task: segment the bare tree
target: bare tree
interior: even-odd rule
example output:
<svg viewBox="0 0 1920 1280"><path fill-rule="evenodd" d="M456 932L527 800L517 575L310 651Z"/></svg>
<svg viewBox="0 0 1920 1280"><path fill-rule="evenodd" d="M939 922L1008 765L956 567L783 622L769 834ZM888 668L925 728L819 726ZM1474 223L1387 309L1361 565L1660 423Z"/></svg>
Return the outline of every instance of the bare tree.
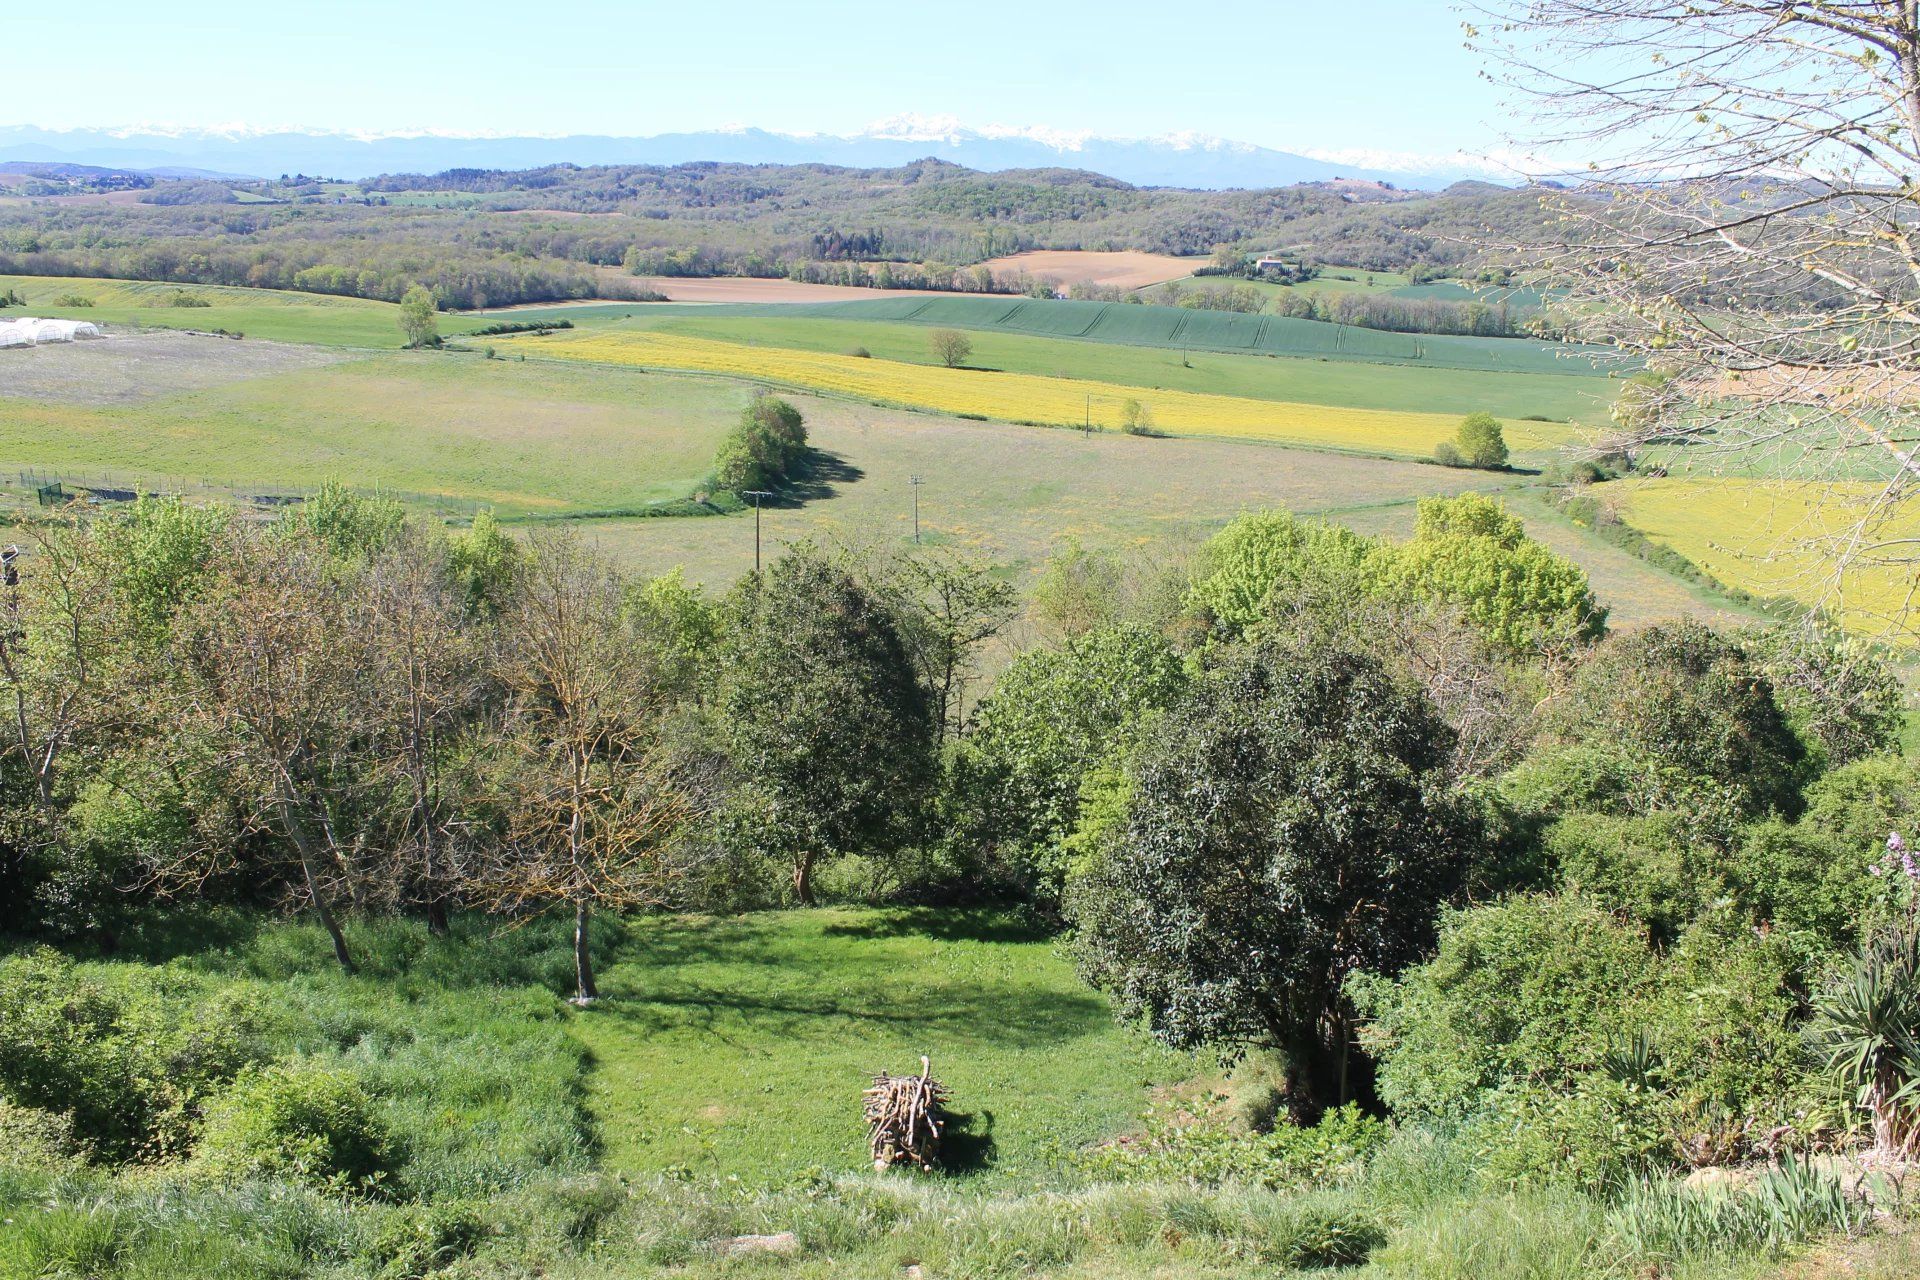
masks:
<svg viewBox="0 0 1920 1280"><path fill-rule="evenodd" d="M0 687L7 701L7 732L0 755L18 755L32 780L36 806L46 838L59 841L61 807L57 799L57 775L65 755L73 747L99 691L107 594L87 560L88 539L75 523L59 523L40 532L26 550L14 549L0 584Z"/></svg>
<svg viewBox="0 0 1920 1280"><path fill-rule="evenodd" d="M659 903L666 851L686 809L671 781L659 740L662 704L652 656L623 618L623 582L603 560L570 537L550 536L532 539L513 598L502 614L494 671L507 692L502 791L509 813L507 840L481 884L493 908L512 912L561 903L573 907L577 1002L599 997L589 943L594 908L623 909Z"/></svg>
<svg viewBox="0 0 1920 1280"><path fill-rule="evenodd" d="M369 697L375 721L375 769L397 792L397 819L383 849L391 864L390 882L396 894L425 906L430 932L443 936L448 929L449 906L459 884L464 819L459 803L461 773L449 774L448 761L460 734L481 714L485 684L481 640L444 543L408 531L374 560L364 580Z"/></svg>
<svg viewBox="0 0 1920 1280"><path fill-rule="evenodd" d="M236 525L225 533L201 590L175 624L174 649L182 677L182 711L212 743L231 792L251 799L257 818L283 835L292 851L307 905L328 933L340 966L350 973L356 969L331 901L341 888L351 889L367 836L356 821L356 782L364 775L367 751L367 621L353 591L314 536ZM162 880L204 877L207 869L188 856L176 866L156 870Z"/></svg>
<svg viewBox="0 0 1920 1280"><path fill-rule="evenodd" d="M1703 467L1740 461L1791 481L1854 481L1810 491L1827 499L1783 528L1777 554L1814 575L1818 598L1911 634L1916 539L1910 510L1920 472L1920 35L1920 15L1908 0L1487 0L1470 6L1469 40L1493 55L1501 79L1520 96L1516 117L1540 122L1536 135L1518 140L1542 164L1578 159L1588 175L1580 189L1546 197L1558 217L1550 243L1519 246L1533 277L1560 289L1573 336L1610 343L1654 366L1618 408L1618 430L1597 448L1634 457L1680 451ZM1875 569L1905 578L1906 592L1881 608L1848 592L1854 573Z"/></svg>
<svg viewBox="0 0 1920 1280"><path fill-rule="evenodd" d="M934 353L947 368L956 368L964 364L972 352L971 340L962 332L950 329L938 329L931 334L929 340Z"/></svg>

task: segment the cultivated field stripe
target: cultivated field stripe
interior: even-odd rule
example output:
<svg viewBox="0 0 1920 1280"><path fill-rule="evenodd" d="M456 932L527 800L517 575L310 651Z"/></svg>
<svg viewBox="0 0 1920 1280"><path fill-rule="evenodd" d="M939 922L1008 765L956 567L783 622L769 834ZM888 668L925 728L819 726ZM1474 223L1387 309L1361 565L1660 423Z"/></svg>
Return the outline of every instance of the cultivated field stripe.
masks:
<svg viewBox="0 0 1920 1280"><path fill-rule="evenodd" d="M1150 388L998 371L954 369L783 348L756 347L645 330L612 332L574 332L514 341L527 350L551 357L744 377L779 385L949 413L1044 425L1076 426L1088 419L1101 428L1118 429L1126 400L1136 400L1149 410L1156 428L1172 433L1240 438L1416 457L1430 456L1436 444L1453 436L1458 419L1444 414L1357 409ZM1565 441L1568 430L1557 424L1513 423L1507 426L1510 445L1520 449L1551 448Z"/></svg>

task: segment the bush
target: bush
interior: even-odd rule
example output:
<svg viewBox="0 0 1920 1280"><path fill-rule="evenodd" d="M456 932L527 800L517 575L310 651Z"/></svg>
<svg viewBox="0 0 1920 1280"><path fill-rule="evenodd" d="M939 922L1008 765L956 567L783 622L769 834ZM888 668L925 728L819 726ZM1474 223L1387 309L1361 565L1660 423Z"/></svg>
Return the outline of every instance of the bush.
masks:
<svg viewBox="0 0 1920 1280"><path fill-rule="evenodd" d="M210 996L159 974L123 975L109 985L50 950L38 949L0 961L0 1096L14 1104L66 1116L76 1140L93 1159L111 1163L158 1159L182 1153L189 1143L204 1100L256 1055L251 1008L233 996Z"/></svg>
<svg viewBox="0 0 1920 1280"><path fill-rule="evenodd" d="M1360 977L1349 984L1367 1021L1361 1041L1378 1054L1381 1098L1407 1118L1465 1119L1490 1173L1503 1178L1562 1177L1588 1185L1613 1181L1649 1166L1718 1163L1747 1154L1750 1142L1787 1123L1811 1070L1794 1022L1793 956L1777 939L1762 938L1730 912L1715 911L1692 925L1665 956L1652 950L1641 935L1585 899L1569 895L1529 897L1455 913L1444 923L1436 956L1395 983Z"/></svg>
<svg viewBox="0 0 1920 1280"><path fill-rule="evenodd" d="M66 293L53 299L53 306L65 308L90 308L96 305L92 298L74 293Z"/></svg>
<svg viewBox="0 0 1920 1280"><path fill-rule="evenodd" d="M1486 412L1476 412L1463 419L1457 430L1455 442L1460 464L1479 469L1495 470L1505 468L1508 462L1509 454L1499 421Z"/></svg>
<svg viewBox="0 0 1920 1280"><path fill-rule="evenodd" d="M1459 468L1468 465L1457 446L1449 441L1443 441L1434 448L1434 461L1440 465L1452 468Z"/></svg>
<svg viewBox="0 0 1920 1280"><path fill-rule="evenodd" d="M1241 515L1207 542L1204 554L1204 567L1187 594L1184 606L1226 635L1236 635L1267 615L1271 598L1309 586L1356 589L1373 546L1369 540L1340 526L1300 520L1283 509Z"/></svg>
<svg viewBox="0 0 1920 1280"><path fill-rule="evenodd" d="M1578 669L1569 692L1549 714L1548 724L1563 740L1621 753L1723 792L1742 814L1757 816L1773 811L1791 816L1801 808L1800 788L1806 777L1807 754L1774 697L1771 682L1738 646L1699 622L1658 625L1615 638Z"/></svg>
<svg viewBox="0 0 1920 1280"><path fill-rule="evenodd" d="M285 1176L339 1190L372 1190L396 1164L391 1139L370 1098L351 1073L298 1060L248 1072L209 1110L195 1161L213 1175L232 1180L263 1176Z"/></svg>
<svg viewBox="0 0 1920 1280"><path fill-rule="evenodd" d="M1384 1145L1390 1132L1385 1123L1349 1105L1328 1111L1314 1126L1279 1124L1262 1133L1243 1133L1216 1121L1148 1114L1143 1137L1109 1144L1078 1156L1075 1163L1095 1177L1118 1182L1183 1182L1211 1186L1234 1183L1276 1190L1324 1185L1357 1177L1370 1156Z"/></svg>
<svg viewBox="0 0 1920 1280"><path fill-rule="evenodd" d="M0 1098L0 1162L13 1169L52 1172L68 1169L77 1162L78 1145L70 1118L62 1113L20 1106Z"/></svg>
<svg viewBox="0 0 1920 1280"><path fill-rule="evenodd" d="M1558 886L1588 895L1596 902L1631 919L1660 942L1672 941L1707 906L1726 893L1732 856L1716 845L1693 815L1680 812L1658 812L1639 817L1593 813L1571 813L1549 824L1543 836L1543 850Z"/></svg>

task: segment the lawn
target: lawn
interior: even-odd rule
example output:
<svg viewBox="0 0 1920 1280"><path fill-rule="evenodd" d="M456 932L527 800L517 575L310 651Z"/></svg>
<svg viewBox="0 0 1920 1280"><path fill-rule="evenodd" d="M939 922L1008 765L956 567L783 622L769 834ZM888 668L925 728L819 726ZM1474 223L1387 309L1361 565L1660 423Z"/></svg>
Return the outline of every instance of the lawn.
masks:
<svg viewBox="0 0 1920 1280"><path fill-rule="evenodd" d="M920 1055L930 1055L956 1110L970 1117L959 1139L963 1166L998 1183L1026 1186L1058 1176L1067 1154L1136 1125L1152 1086L1189 1077L1196 1065L1116 1026L1103 999L1085 988L1049 937L992 914L960 911L816 910L725 918L663 918L634 921L601 983L607 1002L575 1015L570 1025L592 1062L587 1093L607 1169L635 1174L677 1171L777 1184L806 1169L855 1170L865 1162L859 1095L875 1071L918 1071Z"/></svg>
<svg viewBox="0 0 1920 1280"><path fill-rule="evenodd" d="M1231 437L1384 455L1427 457L1456 430L1457 418L1448 414L1386 411L1257 399L972 368L948 368L840 354L759 347L647 330L583 331L502 339L501 350L549 358L735 376L774 386L820 392L867 401L1005 421L1067 426L1088 422L1107 429L1119 427L1127 400L1147 406L1157 429L1174 434ZM1508 442L1523 459L1559 447L1571 434L1558 424L1509 423Z"/></svg>
<svg viewBox="0 0 1920 1280"><path fill-rule="evenodd" d="M1489 371L1409 365L1369 364L1280 356L1175 350L992 331L974 331L970 367L1189 392L1397 412L1432 412L1463 415L1482 410L1510 419L1536 416L1601 423L1617 383L1585 373ZM936 364L925 326L820 316L792 317L710 310L704 312L644 313L632 323L667 333L753 345L838 354L860 347L885 360L928 365Z"/></svg>
<svg viewBox="0 0 1920 1280"><path fill-rule="evenodd" d="M686 377L663 378L584 365L484 360L476 355L395 353L250 379L135 404L98 406L45 400L0 399L0 471L34 469L80 482L245 494L305 490L331 478L469 510L477 504L496 506L503 514L622 509L687 495L709 471L718 442L750 395L741 383Z"/></svg>

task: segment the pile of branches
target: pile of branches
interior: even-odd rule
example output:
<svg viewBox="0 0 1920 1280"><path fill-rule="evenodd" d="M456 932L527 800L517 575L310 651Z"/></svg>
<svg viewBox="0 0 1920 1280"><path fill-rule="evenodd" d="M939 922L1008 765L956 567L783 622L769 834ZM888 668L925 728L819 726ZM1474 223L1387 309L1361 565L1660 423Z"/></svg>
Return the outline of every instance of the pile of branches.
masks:
<svg viewBox="0 0 1920 1280"><path fill-rule="evenodd" d="M876 1170L907 1162L931 1170L936 1159L945 1121L946 1090L931 1077L930 1059L923 1055L921 1075L893 1076L883 1072L875 1076L873 1085L863 1093L864 1115L870 1129L870 1149Z"/></svg>

